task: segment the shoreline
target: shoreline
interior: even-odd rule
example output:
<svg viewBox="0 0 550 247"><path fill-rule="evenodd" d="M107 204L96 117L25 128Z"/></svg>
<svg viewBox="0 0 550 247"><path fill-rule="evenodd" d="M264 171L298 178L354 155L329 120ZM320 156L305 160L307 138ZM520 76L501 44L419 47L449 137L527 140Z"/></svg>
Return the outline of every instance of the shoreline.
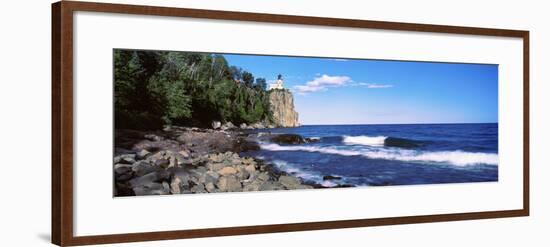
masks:
<svg viewBox="0 0 550 247"><path fill-rule="evenodd" d="M246 129L205 129L193 127L186 127L172 126L162 130L152 131L143 131L120 129L115 129L115 145L113 161L114 179L114 193L116 197L125 196L184 194L228 192L286 190L328 188L316 183L309 182L279 169L276 165L254 157L240 155L239 153L261 149L256 140L248 135Z"/></svg>

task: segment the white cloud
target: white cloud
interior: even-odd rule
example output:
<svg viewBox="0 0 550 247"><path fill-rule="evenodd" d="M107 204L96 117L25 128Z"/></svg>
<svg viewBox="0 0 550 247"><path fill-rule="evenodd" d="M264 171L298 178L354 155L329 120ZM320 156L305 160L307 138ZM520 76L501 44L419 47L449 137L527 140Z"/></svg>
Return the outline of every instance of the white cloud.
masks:
<svg viewBox="0 0 550 247"><path fill-rule="evenodd" d="M320 91L326 91L328 87L338 87L346 85L348 83L352 82L351 78L347 76L332 76L324 74L315 78L311 81L309 81L304 85L298 85L293 88L302 94Z"/></svg>
<svg viewBox="0 0 550 247"><path fill-rule="evenodd" d="M342 62L349 61L348 59L330 59L333 61L338 61Z"/></svg>
<svg viewBox="0 0 550 247"><path fill-rule="evenodd" d="M294 86L294 91L301 95L304 95L309 93L327 91L331 87L341 87L345 86L360 87L364 87L370 89L378 89L391 88L395 86L388 84L371 83L361 82L354 82L350 77L346 76L332 76L325 74L317 74L313 80L307 82L303 85Z"/></svg>
<svg viewBox="0 0 550 247"><path fill-rule="evenodd" d="M367 83L362 82L354 84L354 86L362 86L366 87L370 89L374 89L389 88L393 87L393 85L389 84L385 84L371 83Z"/></svg>

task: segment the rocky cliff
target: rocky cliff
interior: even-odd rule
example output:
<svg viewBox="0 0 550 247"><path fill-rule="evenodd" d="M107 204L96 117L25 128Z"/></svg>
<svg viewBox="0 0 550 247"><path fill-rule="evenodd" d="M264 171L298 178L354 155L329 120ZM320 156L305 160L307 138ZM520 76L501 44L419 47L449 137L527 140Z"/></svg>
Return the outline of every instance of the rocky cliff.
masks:
<svg viewBox="0 0 550 247"><path fill-rule="evenodd" d="M281 90L280 89L277 89L269 91L270 109L273 115L273 120L274 124L278 127L298 127L299 125L298 113L295 111L294 107L293 96L291 92L285 89Z"/></svg>

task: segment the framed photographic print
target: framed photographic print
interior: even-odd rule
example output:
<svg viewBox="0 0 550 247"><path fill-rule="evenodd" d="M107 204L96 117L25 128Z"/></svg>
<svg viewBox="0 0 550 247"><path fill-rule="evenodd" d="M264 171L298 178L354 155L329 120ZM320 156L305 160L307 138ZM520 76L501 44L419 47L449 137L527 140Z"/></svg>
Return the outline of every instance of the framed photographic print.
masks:
<svg viewBox="0 0 550 247"><path fill-rule="evenodd" d="M62 1L52 5L52 243L64 246L374 226L521 216L529 216L529 31L219 11L83 2Z"/></svg>

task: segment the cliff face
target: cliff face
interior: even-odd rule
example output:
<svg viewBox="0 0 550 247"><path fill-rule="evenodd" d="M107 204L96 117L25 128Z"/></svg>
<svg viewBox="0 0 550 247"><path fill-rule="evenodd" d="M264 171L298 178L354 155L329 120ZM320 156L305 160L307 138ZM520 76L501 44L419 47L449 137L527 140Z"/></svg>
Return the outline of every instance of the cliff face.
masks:
<svg viewBox="0 0 550 247"><path fill-rule="evenodd" d="M287 90L272 90L269 92L270 108L273 115L273 119L274 123L277 127L298 127L299 125L298 113L294 109L293 97L292 93Z"/></svg>

